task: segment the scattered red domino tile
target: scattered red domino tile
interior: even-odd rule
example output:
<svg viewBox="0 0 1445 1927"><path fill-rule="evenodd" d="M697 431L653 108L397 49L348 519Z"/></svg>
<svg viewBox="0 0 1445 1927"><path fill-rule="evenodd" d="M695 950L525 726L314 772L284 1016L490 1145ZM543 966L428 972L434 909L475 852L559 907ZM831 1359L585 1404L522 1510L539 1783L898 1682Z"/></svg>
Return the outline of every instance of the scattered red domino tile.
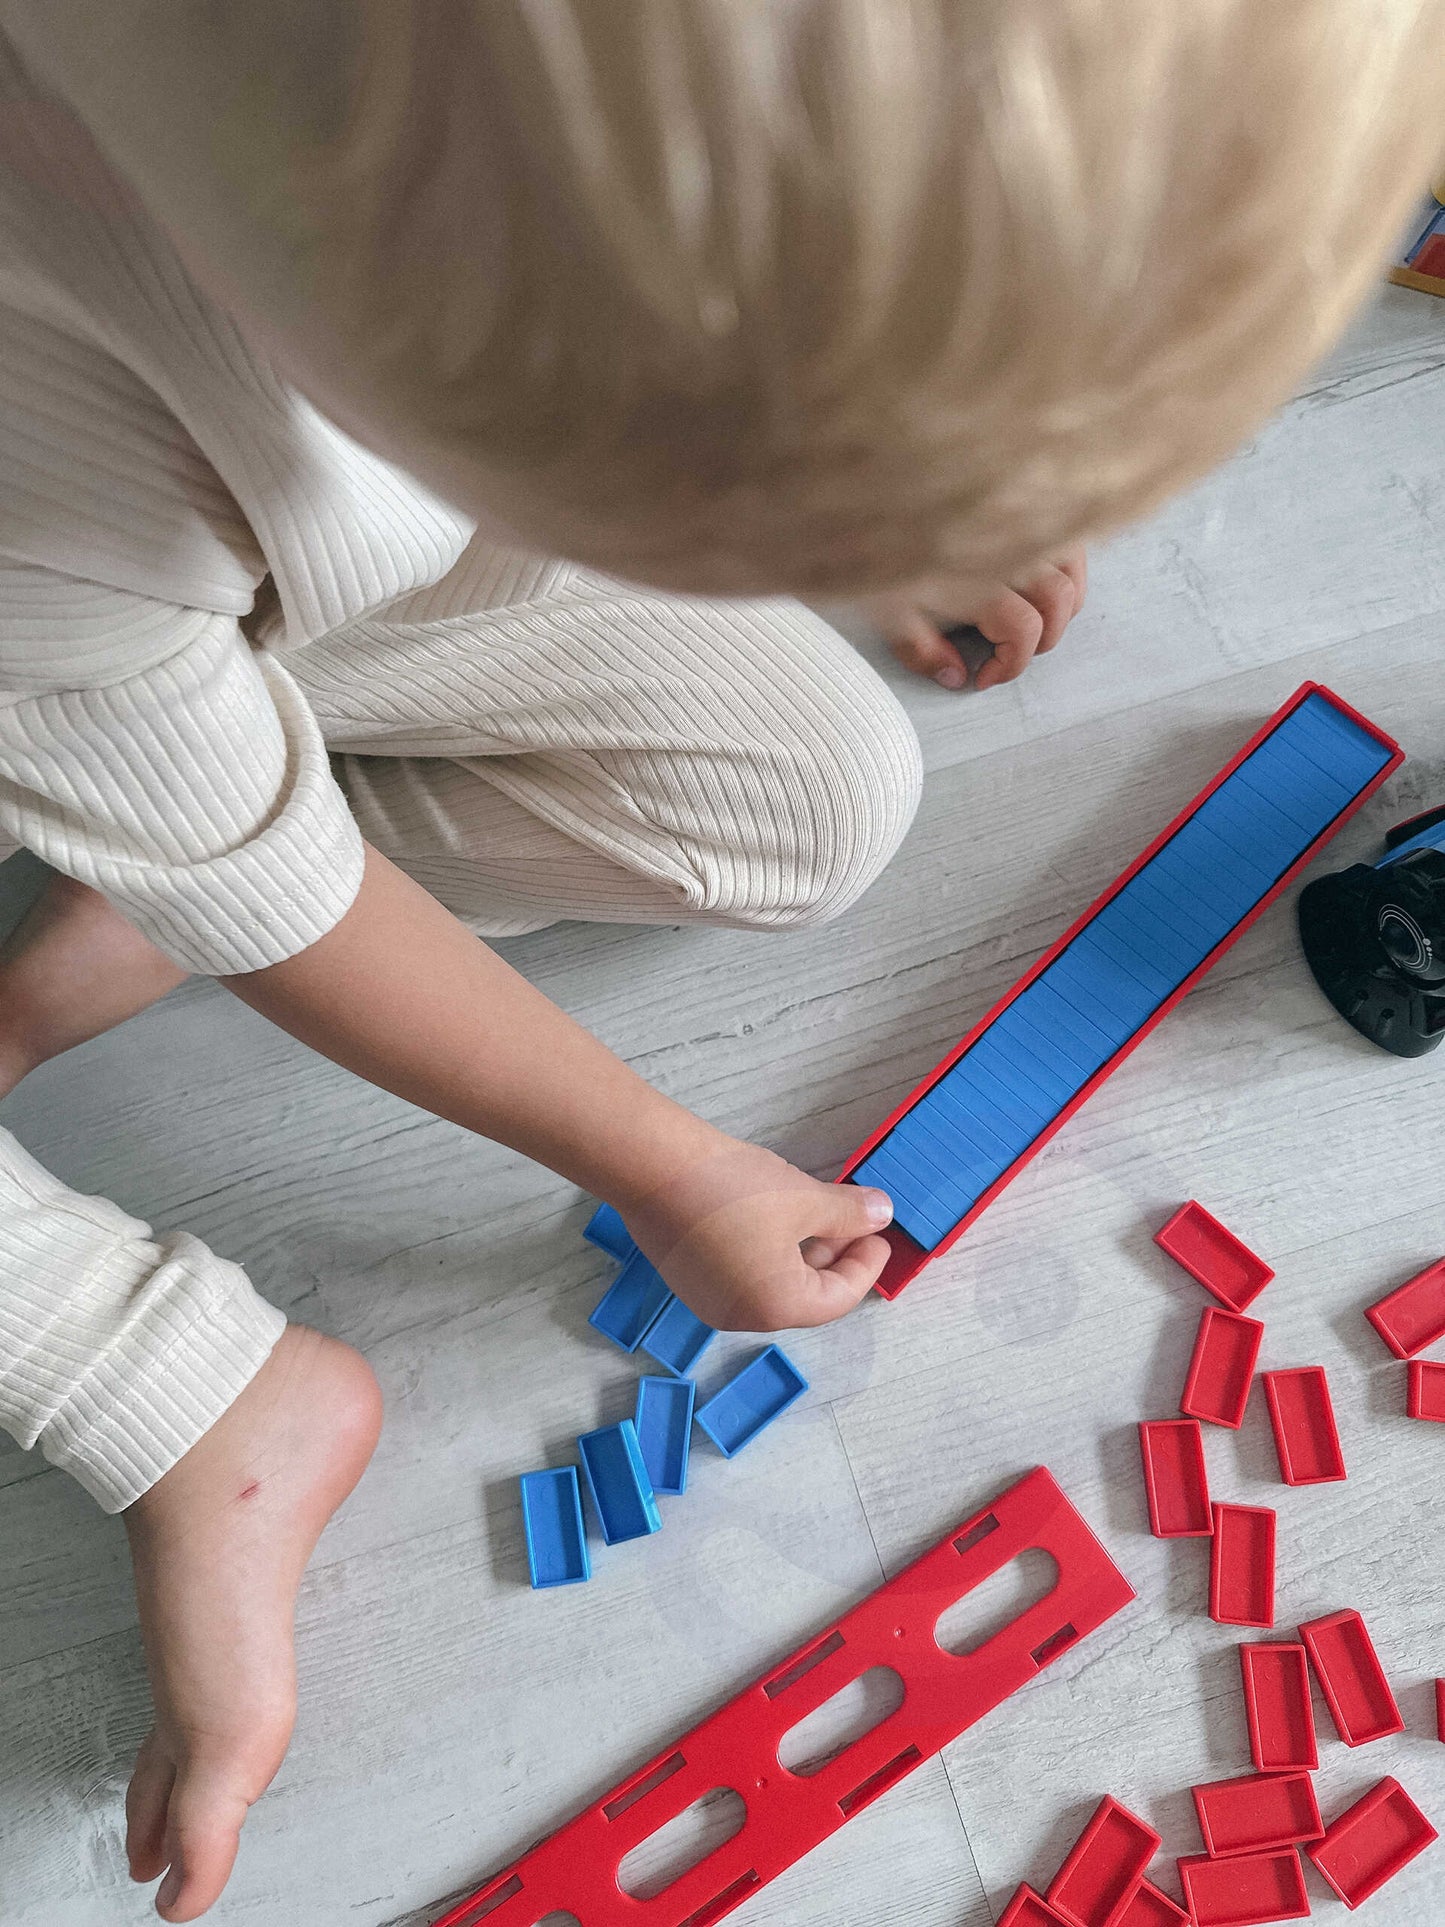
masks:
<svg viewBox="0 0 1445 1927"><path fill-rule="evenodd" d="M1306 1849L1322 1876L1350 1910L1360 1906L1438 1838L1438 1832L1396 1780L1388 1777L1330 1824L1322 1840Z"/></svg>
<svg viewBox="0 0 1445 1927"><path fill-rule="evenodd" d="M1266 1629L1274 1626L1276 1515L1274 1509L1215 1503L1210 1582L1209 1615L1216 1623Z"/></svg>
<svg viewBox="0 0 1445 1927"><path fill-rule="evenodd" d="M1162 1838L1158 1832L1111 1797L1105 1797L1093 1815L1047 1891L1048 1904L1074 1927L1118 1927Z"/></svg>
<svg viewBox="0 0 1445 1927"><path fill-rule="evenodd" d="M1445 1259L1441 1259L1366 1310L1365 1315L1390 1350L1399 1358L1409 1358L1445 1335Z"/></svg>
<svg viewBox="0 0 1445 1927"><path fill-rule="evenodd" d="M1347 1476L1325 1369L1315 1366L1265 1372L1262 1377L1282 1478L1287 1485L1300 1486L1343 1480Z"/></svg>
<svg viewBox="0 0 1445 1927"><path fill-rule="evenodd" d="M1407 1410L1411 1418L1445 1423L1445 1364L1430 1361L1410 1360L1408 1367L1408 1385Z"/></svg>
<svg viewBox="0 0 1445 1927"><path fill-rule="evenodd" d="M1191 1915L1147 1880L1143 1880L1126 1910L1119 1920L1118 1927L1194 1927Z"/></svg>
<svg viewBox="0 0 1445 1927"><path fill-rule="evenodd" d="M1025 1882L1018 1888L999 1921L998 1927L1072 1927L1071 1923L1058 1913Z"/></svg>
<svg viewBox="0 0 1445 1927"><path fill-rule="evenodd" d="M1262 1322L1207 1306L1202 1314L1180 1408L1185 1415L1235 1430L1242 1425L1264 1330Z"/></svg>
<svg viewBox="0 0 1445 1927"><path fill-rule="evenodd" d="M1265 1924L1309 1918L1311 1910L1298 1853L1292 1848L1278 1852L1215 1860L1203 1855L1178 1861L1185 1898L1197 1927L1267 1927Z"/></svg>
<svg viewBox="0 0 1445 1927"><path fill-rule="evenodd" d="M1300 1631L1341 1739L1352 1748L1405 1730L1403 1718L1360 1614L1347 1609L1301 1625Z"/></svg>
<svg viewBox="0 0 1445 1927"><path fill-rule="evenodd" d="M1217 1859L1261 1853L1321 1840L1325 1834L1311 1776L1307 1769L1284 1773L1247 1775L1193 1787L1192 1792L1206 1854Z"/></svg>
<svg viewBox="0 0 1445 1927"><path fill-rule="evenodd" d="M1152 1533L1158 1538L1211 1536L1213 1524L1201 1430L1197 1419L1186 1419L1140 1422L1139 1431L1142 1461Z"/></svg>
<svg viewBox="0 0 1445 1927"><path fill-rule="evenodd" d="M1156 1233L1154 1241L1232 1312L1243 1312L1274 1276L1274 1270L1199 1204L1191 1199Z"/></svg>
<svg viewBox="0 0 1445 1927"><path fill-rule="evenodd" d="M1240 1658L1252 1761L1261 1772L1312 1771L1318 1767L1318 1752L1306 1649L1302 1642L1241 1643Z"/></svg>
<svg viewBox="0 0 1445 1927"><path fill-rule="evenodd" d="M1441 1742L1445 1744L1445 1679L1436 1679L1435 1685L1437 1736Z"/></svg>

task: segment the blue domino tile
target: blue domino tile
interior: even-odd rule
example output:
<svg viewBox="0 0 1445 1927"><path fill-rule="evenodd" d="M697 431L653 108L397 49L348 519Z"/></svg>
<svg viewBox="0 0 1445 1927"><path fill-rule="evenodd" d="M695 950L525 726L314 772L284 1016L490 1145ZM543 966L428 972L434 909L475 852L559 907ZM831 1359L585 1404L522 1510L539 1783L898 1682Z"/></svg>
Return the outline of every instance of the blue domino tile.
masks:
<svg viewBox="0 0 1445 1927"><path fill-rule="evenodd" d="M654 1321L642 1342L642 1349L680 1378L689 1377L716 1334L715 1329L697 1316L681 1299L673 1297Z"/></svg>
<svg viewBox="0 0 1445 1927"><path fill-rule="evenodd" d="M697 1423L725 1457L732 1457L759 1435L808 1389L808 1382L777 1345L772 1345L749 1363L696 1412Z"/></svg>
<svg viewBox="0 0 1445 1927"><path fill-rule="evenodd" d="M1062 1049L1067 1050L1081 1069L1090 1074L1115 1053L1120 1039L1111 1028L1107 1032L1063 995L1047 970L1026 992L1036 1022L1046 1024Z"/></svg>
<svg viewBox="0 0 1445 1927"><path fill-rule="evenodd" d="M1314 694L1303 703L1280 732L1281 739L1316 761L1325 772L1335 775L1355 793L1388 764L1391 753L1372 736L1322 697Z"/></svg>
<svg viewBox="0 0 1445 1927"><path fill-rule="evenodd" d="M635 1250L588 1319L591 1326L627 1352L635 1352L656 1320L667 1307L672 1297L669 1287L642 1253Z"/></svg>
<svg viewBox="0 0 1445 1927"><path fill-rule="evenodd" d="M1157 959L1177 983L1198 965L1202 953L1200 943L1181 932L1177 924L1168 923L1132 888L1119 896L1111 907L1114 929L1131 943L1139 953Z"/></svg>
<svg viewBox="0 0 1445 1927"><path fill-rule="evenodd" d="M1136 900L1157 916L1170 922L1175 929L1187 934L1192 941L1197 953L1207 954L1233 926L1237 918L1210 906L1196 893L1192 896L1181 887L1172 883L1165 873L1152 867L1138 878Z"/></svg>
<svg viewBox="0 0 1445 1927"><path fill-rule="evenodd" d="M1015 1004L1002 1011L979 1046L986 1052L997 1051L1005 1055L1013 1076L1026 1078L1049 1099L1050 1112L1066 1101L1077 1080L1071 1066L1036 1030L1025 1011Z"/></svg>
<svg viewBox="0 0 1445 1927"><path fill-rule="evenodd" d="M1142 984L1113 956L1094 941L1091 925L1075 939L1060 962L1081 973L1081 979L1100 1003L1112 1009L1118 1022L1124 1026L1125 1036L1132 1036L1157 1006L1160 998L1158 993Z"/></svg>
<svg viewBox="0 0 1445 1927"><path fill-rule="evenodd" d="M986 1102L969 1083L951 1073L937 1084L930 1094L937 1112L952 1129L972 1142L976 1150L1010 1164L1031 1139L1034 1133L997 1109L990 1114Z"/></svg>
<svg viewBox="0 0 1445 1927"><path fill-rule="evenodd" d="M1298 854L1302 841L1300 833L1276 812L1253 809L1240 791L1227 787L1215 794L1201 809L1198 820L1229 844L1233 860L1246 865L1253 863L1272 883Z"/></svg>
<svg viewBox="0 0 1445 1927"><path fill-rule="evenodd" d="M1317 784L1296 769L1292 769L1278 756L1265 765L1253 760L1242 767L1235 779L1243 791L1261 803L1267 803L1287 819L1296 833L1313 840L1322 821L1329 821L1343 805L1348 793L1343 797L1338 787L1321 778Z"/></svg>
<svg viewBox="0 0 1445 1927"><path fill-rule="evenodd" d="M1119 1009L1117 1002L1106 1002L1096 973L1089 971L1076 941L1049 966L1044 979L1051 991L1082 1016L1103 1036L1108 1038L1113 1051L1117 1051L1137 1027Z"/></svg>
<svg viewBox="0 0 1445 1927"><path fill-rule="evenodd" d="M1000 1167L999 1157L984 1152L952 1128L943 1101L931 1092L897 1127L892 1138L899 1150L923 1159L923 1176L933 1189L951 1191L963 1183L989 1184Z"/></svg>
<svg viewBox="0 0 1445 1927"><path fill-rule="evenodd" d="M1026 1093L1016 1085L998 1076L977 1058L976 1047L972 1047L945 1078L951 1094L972 1106L983 1106L986 1115L998 1115L1001 1130L1005 1125L1026 1131L1031 1141L1049 1114L1049 1108L1035 1091Z"/></svg>
<svg viewBox="0 0 1445 1927"><path fill-rule="evenodd" d="M520 1478L522 1514L532 1588L544 1589L586 1581L591 1575L576 1467L527 1473Z"/></svg>
<svg viewBox="0 0 1445 1927"><path fill-rule="evenodd" d="M601 1203L583 1228L583 1238L621 1262L625 1262L637 1248L620 1215L611 1204Z"/></svg>
<svg viewBox="0 0 1445 1927"><path fill-rule="evenodd" d="M695 1395L695 1382L686 1378L643 1377L639 1382L634 1426L646 1471L654 1493L681 1495L686 1489L690 1439Z"/></svg>
<svg viewBox="0 0 1445 1927"><path fill-rule="evenodd" d="M1041 1124L1057 1110L1060 1099L1056 1082L1042 1068L1025 1059L1012 1038L994 1036L995 1027L991 1026L970 1049L969 1058L975 1067L1018 1092L1022 1100L1034 1109Z"/></svg>
<svg viewBox="0 0 1445 1927"><path fill-rule="evenodd" d="M1184 893L1198 900L1212 912L1227 917L1232 928L1258 899L1258 881L1227 864L1219 840L1192 819L1153 860L1148 873L1163 888Z"/></svg>
<svg viewBox="0 0 1445 1927"><path fill-rule="evenodd" d="M1201 812L1190 825L1200 844L1202 870L1207 877L1230 876L1238 878L1238 897L1246 906L1241 916L1272 886L1278 875L1277 869L1238 851L1225 833L1215 827Z"/></svg>
<svg viewBox="0 0 1445 1927"><path fill-rule="evenodd" d="M1137 1011L1134 1028L1177 986L1178 974L1141 955L1127 931L1120 928L1111 901L1076 942L1101 958L1118 973L1114 992L1122 1008Z"/></svg>
<svg viewBox="0 0 1445 1927"><path fill-rule="evenodd" d="M583 1472L600 1524L604 1543L609 1546L659 1531L661 1521L633 1421L625 1421L584 1434L577 1441Z"/></svg>

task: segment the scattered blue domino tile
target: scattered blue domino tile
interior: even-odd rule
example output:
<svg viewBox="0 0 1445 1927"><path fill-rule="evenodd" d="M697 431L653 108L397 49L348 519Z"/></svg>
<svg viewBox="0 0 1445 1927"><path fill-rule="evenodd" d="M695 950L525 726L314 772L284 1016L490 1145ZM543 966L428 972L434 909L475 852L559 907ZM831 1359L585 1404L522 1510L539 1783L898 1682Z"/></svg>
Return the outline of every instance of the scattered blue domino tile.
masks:
<svg viewBox="0 0 1445 1927"><path fill-rule="evenodd" d="M577 1471L573 1465L554 1470L535 1471L521 1476L520 1483L523 1522L532 1587L540 1590L589 1580L590 1568Z"/></svg>
<svg viewBox="0 0 1445 1927"><path fill-rule="evenodd" d="M672 1299L672 1292L641 1251L634 1251L587 1321L590 1325L627 1352L634 1352Z"/></svg>
<svg viewBox="0 0 1445 1927"><path fill-rule="evenodd" d="M725 1457L732 1457L761 1433L808 1389L808 1382L777 1345L771 1345L738 1373L696 1412L697 1423Z"/></svg>
<svg viewBox="0 0 1445 1927"><path fill-rule="evenodd" d="M673 1297L653 1322L642 1342L642 1349L679 1378L690 1377L703 1353L716 1335L715 1329L702 1320L680 1299Z"/></svg>
<svg viewBox="0 0 1445 1927"><path fill-rule="evenodd" d="M632 1420L625 1421L584 1434L577 1440L583 1471L599 1520L604 1542L609 1546L656 1532L662 1523Z"/></svg>
<svg viewBox="0 0 1445 1927"><path fill-rule="evenodd" d="M610 1204L601 1203L583 1228L584 1239L625 1264L637 1248L620 1214Z"/></svg>
<svg viewBox="0 0 1445 1927"><path fill-rule="evenodd" d="M639 1380L635 1420L635 1428L643 1462L654 1492L680 1496L686 1489L690 1438L696 1386L690 1378L648 1376Z"/></svg>

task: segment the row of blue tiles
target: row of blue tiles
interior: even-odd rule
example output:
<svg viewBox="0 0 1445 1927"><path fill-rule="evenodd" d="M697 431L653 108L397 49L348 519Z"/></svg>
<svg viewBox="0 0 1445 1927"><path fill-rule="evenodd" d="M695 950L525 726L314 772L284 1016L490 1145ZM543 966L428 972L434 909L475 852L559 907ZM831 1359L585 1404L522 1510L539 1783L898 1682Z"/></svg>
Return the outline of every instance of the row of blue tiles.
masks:
<svg viewBox="0 0 1445 1927"><path fill-rule="evenodd" d="M1385 765L1389 752L1321 696L1311 694L1197 810L1154 858L1111 899L1038 979L1011 1002L962 1060L916 1104L854 1174L857 1181L878 1183L892 1195L899 1224L926 1249L936 1245L1158 1008L1239 924L1305 850Z"/></svg>

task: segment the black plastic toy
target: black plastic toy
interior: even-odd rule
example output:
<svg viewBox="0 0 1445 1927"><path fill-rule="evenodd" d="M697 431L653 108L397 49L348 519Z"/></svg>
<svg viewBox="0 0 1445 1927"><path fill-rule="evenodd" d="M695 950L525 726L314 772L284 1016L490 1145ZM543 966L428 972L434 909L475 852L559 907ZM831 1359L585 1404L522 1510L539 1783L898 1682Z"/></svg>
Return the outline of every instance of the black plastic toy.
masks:
<svg viewBox="0 0 1445 1927"><path fill-rule="evenodd" d="M1387 1051L1405 1058L1426 1054L1445 1038L1445 806L1398 824L1386 837L1387 856L1376 866L1359 864L1307 885L1298 902L1299 927L1305 955L1318 982L1337 1010L1362 1034Z"/></svg>

